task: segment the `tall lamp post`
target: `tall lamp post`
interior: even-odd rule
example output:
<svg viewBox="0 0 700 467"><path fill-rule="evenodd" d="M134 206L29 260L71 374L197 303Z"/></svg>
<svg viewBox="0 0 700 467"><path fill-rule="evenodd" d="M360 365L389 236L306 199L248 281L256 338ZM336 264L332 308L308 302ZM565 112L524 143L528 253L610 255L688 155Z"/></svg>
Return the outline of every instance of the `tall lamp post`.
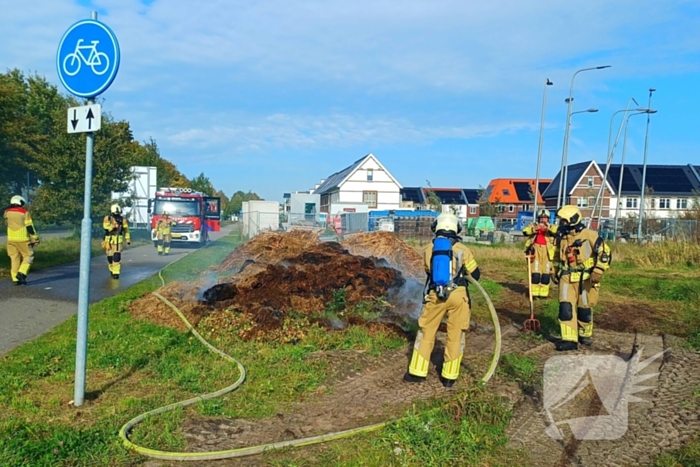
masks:
<svg viewBox="0 0 700 467"><path fill-rule="evenodd" d="M533 220L536 220L539 194L539 179L541 162L541 158L543 142L543 132L545 117L547 87L554 84L547 78L544 86L541 119L541 123L539 141L538 154L534 192Z"/></svg>
<svg viewBox="0 0 700 467"><path fill-rule="evenodd" d="M600 219L602 216L602 197L609 170L622 130L624 122L624 118L631 109L629 107L631 102L635 102L635 104L639 105L634 98L629 98L626 109L618 110L612 114L610 124L608 144L608 151L605 170L591 214L591 222L595 217L596 210L599 210L598 219L598 224L600 224ZM623 116L614 144L612 144L612 129L615 115L622 112L625 112L625 116ZM637 108L631 110L640 111L644 111L648 109L644 108Z"/></svg>
<svg viewBox="0 0 700 467"><path fill-rule="evenodd" d="M568 149L568 145L570 126L570 120L572 113L573 91L574 81L577 74L581 72L608 68L612 66L607 65L605 66L601 66L581 69L575 72L572 77L569 96L566 100L568 105L567 112L567 116L565 130L564 144L562 156L562 162L560 172L560 179L557 203L557 210L561 206L560 201L562 197L562 175L566 176L565 172L566 168L566 162Z"/></svg>
<svg viewBox="0 0 700 467"><path fill-rule="evenodd" d="M567 189L568 164L568 150L566 150L567 156L564 160L564 170L563 182L560 174L560 189L563 189L562 196L562 206L567 204L567 198L568 194ZM585 110L574 112L569 115L569 121L573 115L581 113L593 113L598 112L598 109L593 108Z"/></svg>
<svg viewBox="0 0 700 467"><path fill-rule="evenodd" d="M617 194L617 204L614 221L613 236L614 241L617 237L618 223L620 212L622 208L622 199L621 195L623 182L624 170L624 163L625 159L627 138L628 136L629 120L632 116L639 115L656 113L656 110L648 109L642 112L639 112L628 115L625 124L625 130L623 142L622 154L620 172Z"/></svg>
<svg viewBox="0 0 700 467"><path fill-rule="evenodd" d="M645 198L644 200L646 184L647 155L648 145L648 136L650 120L650 114L647 114L647 120L645 138L645 142L643 164L643 168L641 190L640 199L639 214L638 225L637 240L641 242L642 228L642 222ZM657 89L653 88L649 88L649 99L648 108L651 109L651 105L652 93Z"/></svg>

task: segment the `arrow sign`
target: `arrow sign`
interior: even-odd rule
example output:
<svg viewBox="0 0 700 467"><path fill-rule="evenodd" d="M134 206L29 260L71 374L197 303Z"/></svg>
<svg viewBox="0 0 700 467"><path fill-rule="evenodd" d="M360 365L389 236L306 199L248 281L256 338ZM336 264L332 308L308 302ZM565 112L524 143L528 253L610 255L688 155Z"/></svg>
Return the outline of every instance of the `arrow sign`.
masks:
<svg viewBox="0 0 700 467"><path fill-rule="evenodd" d="M101 129L101 108L100 104L89 105L69 108L67 115L67 131L69 134L76 133L86 133L95 132Z"/></svg>
<svg viewBox="0 0 700 467"><path fill-rule="evenodd" d="M95 118L92 111L92 108L89 108L87 113L86 117L88 120L88 129L91 129L92 127L92 119Z"/></svg>

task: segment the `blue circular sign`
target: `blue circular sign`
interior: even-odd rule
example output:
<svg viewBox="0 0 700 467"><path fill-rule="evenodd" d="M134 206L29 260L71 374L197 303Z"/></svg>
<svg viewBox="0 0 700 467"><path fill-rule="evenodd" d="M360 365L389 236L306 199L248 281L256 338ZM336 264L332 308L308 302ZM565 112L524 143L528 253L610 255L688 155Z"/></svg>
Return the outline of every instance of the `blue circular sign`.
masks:
<svg viewBox="0 0 700 467"><path fill-rule="evenodd" d="M120 52L118 42L112 30L103 23L91 19L80 21L72 25L63 36L59 44L56 63L59 77L62 83L70 93L78 97L89 98L95 97L105 91L111 84L116 76L120 61Z"/></svg>

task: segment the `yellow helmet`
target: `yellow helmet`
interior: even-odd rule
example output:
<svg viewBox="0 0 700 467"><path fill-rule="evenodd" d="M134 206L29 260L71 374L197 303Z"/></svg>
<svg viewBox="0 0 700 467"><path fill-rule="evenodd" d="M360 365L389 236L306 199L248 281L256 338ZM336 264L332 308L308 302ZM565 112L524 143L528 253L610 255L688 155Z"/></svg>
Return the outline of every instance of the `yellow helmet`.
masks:
<svg viewBox="0 0 700 467"><path fill-rule="evenodd" d="M558 210L556 215L560 220L565 220L570 227L574 227L582 222L582 216L580 210L576 206L570 205L565 205Z"/></svg>
<svg viewBox="0 0 700 467"><path fill-rule="evenodd" d="M163 211L162 214L162 216L167 216L170 214L166 211Z"/></svg>
<svg viewBox="0 0 700 467"><path fill-rule="evenodd" d="M431 225L431 229L433 232L442 231L451 231L457 234L461 232L462 228L458 218L454 214L448 213L441 213Z"/></svg>
<svg viewBox="0 0 700 467"><path fill-rule="evenodd" d="M121 207L117 204L113 204L110 208L111 213L114 214L121 213Z"/></svg>
<svg viewBox="0 0 700 467"><path fill-rule="evenodd" d="M20 195L16 195L11 197L10 204L13 205L23 206L26 204L26 200L21 196Z"/></svg>

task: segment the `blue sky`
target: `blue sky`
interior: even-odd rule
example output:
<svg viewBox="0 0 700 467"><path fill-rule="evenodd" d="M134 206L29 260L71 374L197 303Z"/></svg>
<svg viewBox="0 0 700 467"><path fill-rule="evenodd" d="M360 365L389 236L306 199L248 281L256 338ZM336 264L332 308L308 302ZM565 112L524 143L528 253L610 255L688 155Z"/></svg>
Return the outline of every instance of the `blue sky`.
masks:
<svg viewBox="0 0 700 467"><path fill-rule="evenodd" d="M37 0L26 2L0 0L0 66L41 73L62 89L54 65L57 46L68 26L95 11L119 38L122 56L119 74L104 95L103 111L130 122L136 139L156 138L162 153L189 177L204 171L218 188L227 192L254 190L266 199L281 200L283 192L307 189L371 151L404 186L426 185L468 188L486 186L493 177L535 177L544 79L555 82L548 89L541 178L555 177L561 163L566 107L572 73L581 68L610 64L610 69L579 73L574 84L574 111L598 107L599 113L573 115L569 155L570 164L592 158L604 162L612 113L625 107L630 96L646 107L649 87L655 87L649 139L649 163L699 163L698 112L700 105L700 2L681 0L560 0L422 1L352 0L241 1ZM642 163L646 117L632 117L626 156L629 163ZM621 113L613 124L616 133Z"/></svg>

